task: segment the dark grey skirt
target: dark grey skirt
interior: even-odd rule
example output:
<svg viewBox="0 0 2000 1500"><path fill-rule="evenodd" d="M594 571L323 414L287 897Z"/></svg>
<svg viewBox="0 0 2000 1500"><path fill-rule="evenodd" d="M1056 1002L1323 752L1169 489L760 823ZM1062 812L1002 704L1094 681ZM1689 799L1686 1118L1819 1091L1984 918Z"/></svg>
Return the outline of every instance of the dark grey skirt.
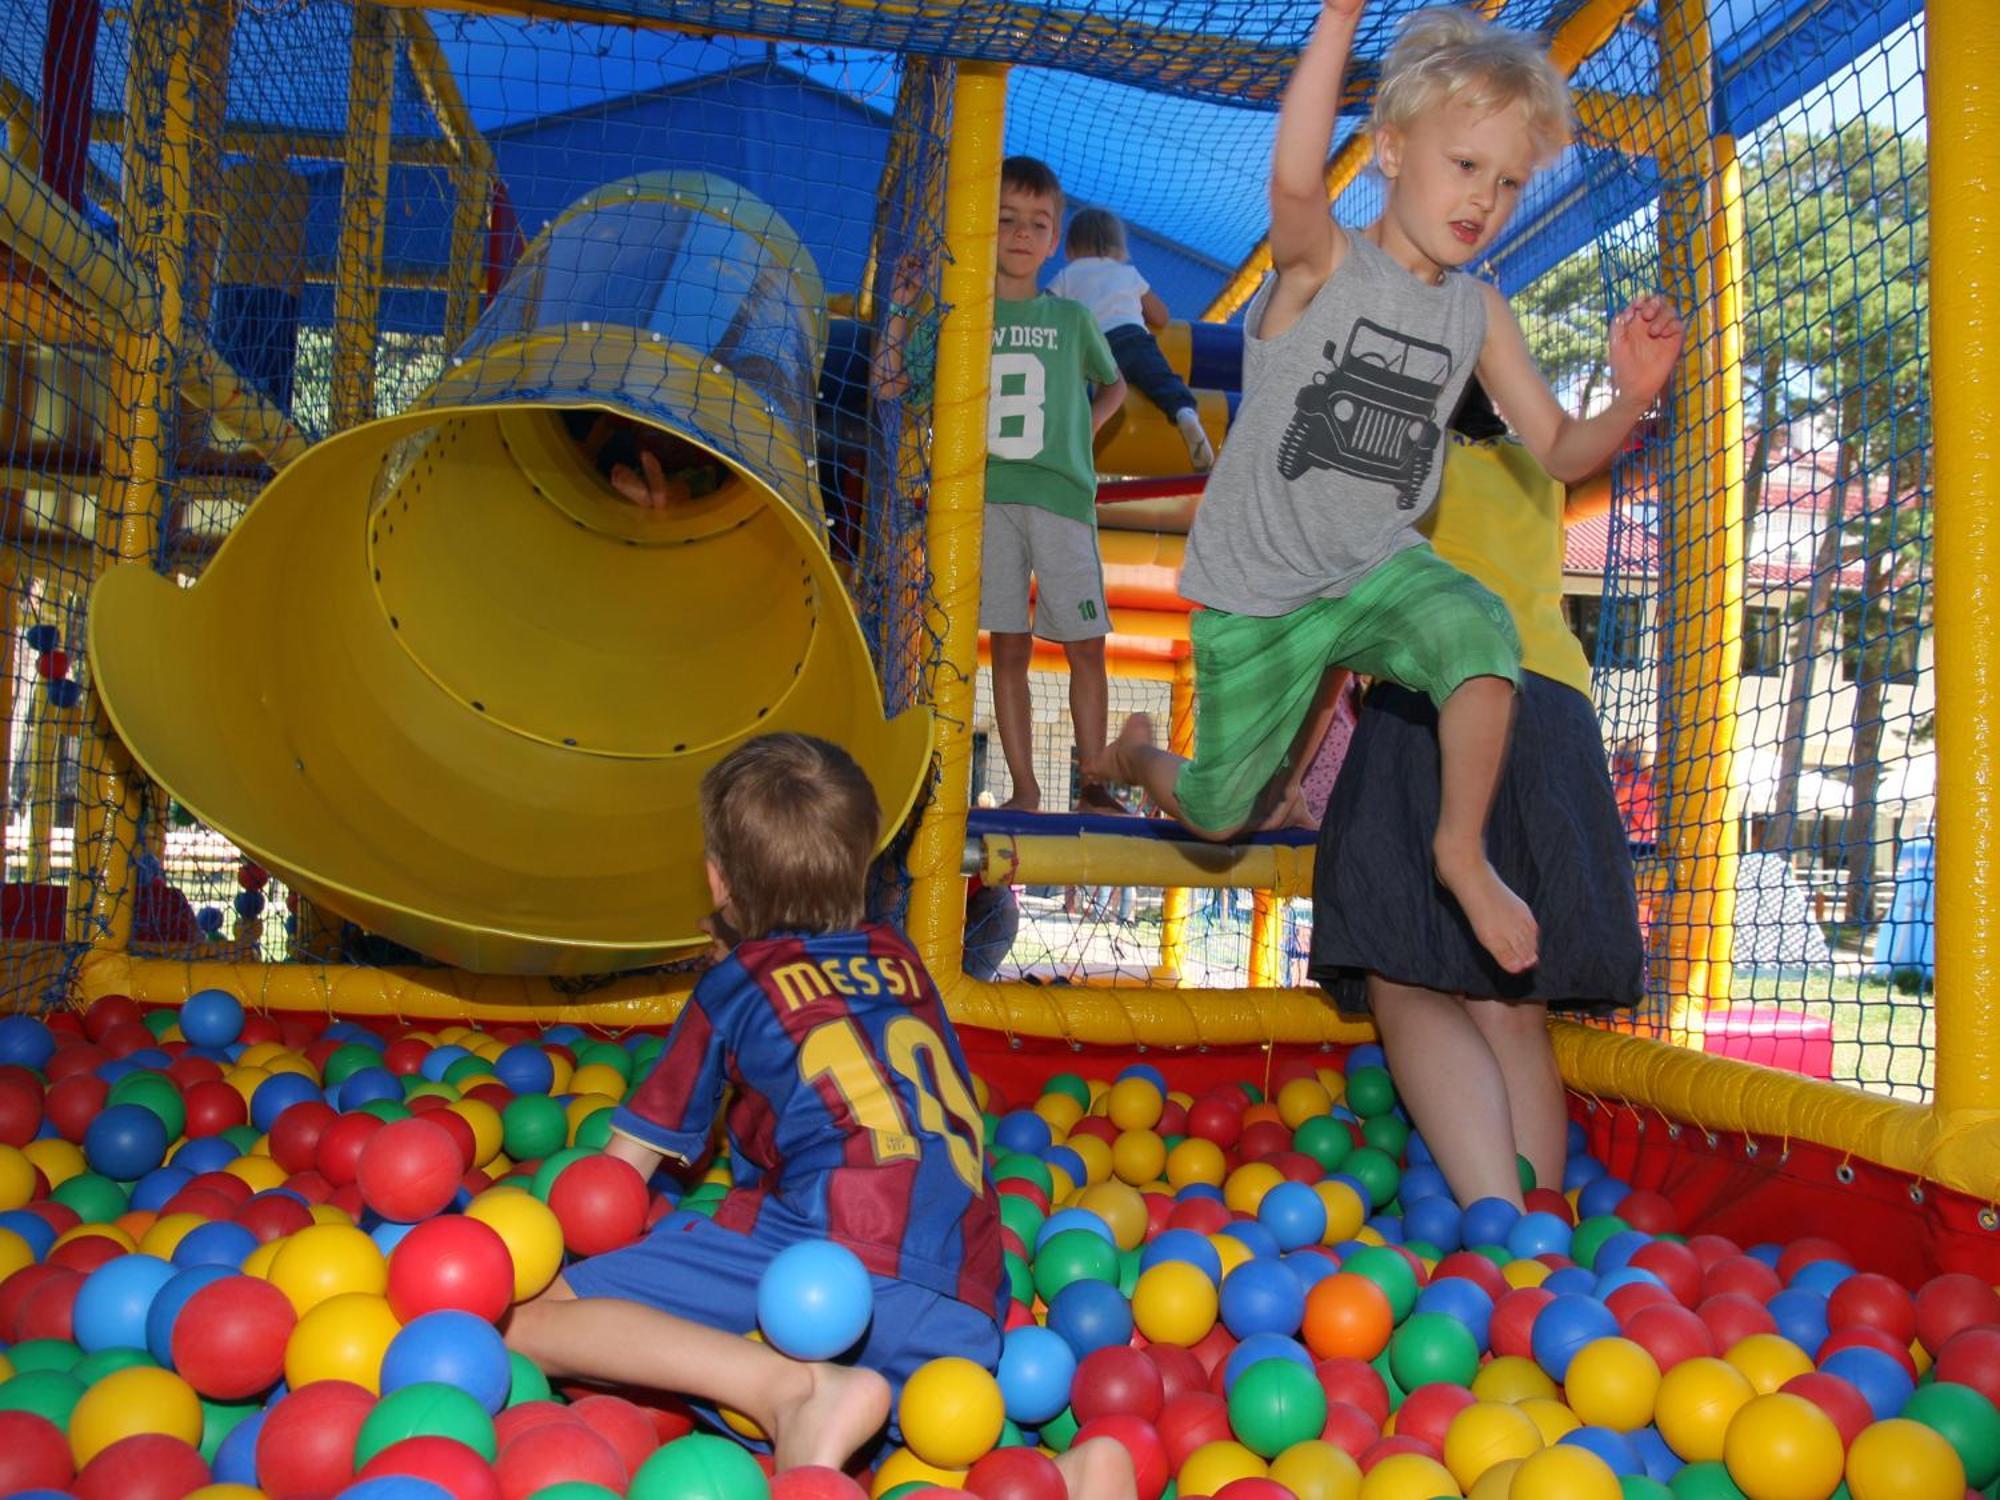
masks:
<svg viewBox="0 0 2000 1500"><path fill-rule="evenodd" d="M1634 1006L1642 996L1644 961L1630 853L1613 792L1595 712L1586 696L1549 678L1524 673L1507 761L1488 822L1488 855L1501 877L1530 905L1540 928L1540 964L1524 975L1508 975L1481 948L1457 903L1434 878L1431 847L1440 801L1436 710L1425 696L1382 682L1371 690L1327 809L1316 856L1313 935L1308 972L1348 1015L1366 1015L1365 978L1371 972L1404 984L1478 998L1544 1002L1568 1010L1606 1011Z"/></svg>

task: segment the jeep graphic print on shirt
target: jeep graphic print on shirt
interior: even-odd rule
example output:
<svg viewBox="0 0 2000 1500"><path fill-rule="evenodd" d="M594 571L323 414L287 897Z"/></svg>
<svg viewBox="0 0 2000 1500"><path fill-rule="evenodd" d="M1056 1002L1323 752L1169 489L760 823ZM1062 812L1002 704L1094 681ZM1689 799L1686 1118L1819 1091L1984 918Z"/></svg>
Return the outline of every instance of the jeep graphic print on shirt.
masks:
<svg viewBox="0 0 2000 1500"><path fill-rule="evenodd" d="M1424 496L1428 478L1439 451L1442 425L1438 402L1454 371L1453 351L1440 344L1407 336L1362 317L1355 322L1344 355L1333 340L1323 346L1332 370L1314 372L1310 383L1297 392L1296 409L1278 448L1278 469L1286 481L1297 480L1310 469L1325 469L1396 486L1398 508L1412 511Z"/></svg>

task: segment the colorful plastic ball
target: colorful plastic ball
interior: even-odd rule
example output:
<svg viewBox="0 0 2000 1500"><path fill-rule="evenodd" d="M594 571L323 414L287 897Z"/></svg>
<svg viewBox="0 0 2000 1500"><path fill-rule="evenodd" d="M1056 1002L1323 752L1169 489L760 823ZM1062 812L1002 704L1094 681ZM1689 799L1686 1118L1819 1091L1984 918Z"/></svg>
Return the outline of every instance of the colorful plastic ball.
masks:
<svg viewBox="0 0 2000 1500"><path fill-rule="evenodd" d="M344 1487L355 1476L354 1450L359 1431L376 1400L368 1390L345 1382L327 1381L294 1388L275 1403L263 1417L254 1447L257 1481L275 1500L299 1496L330 1494Z"/></svg>
<svg viewBox="0 0 2000 1500"><path fill-rule="evenodd" d="M898 1420L908 1448L926 1462L948 1468L965 1468L987 1453L998 1442L1006 1414L1002 1392L995 1377L973 1361L955 1356L928 1361L906 1381L898 1402Z"/></svg>
<svg viewBox="0 0 2000 1500"><path fill-rule="evenodd" d="M190 1268L178 1268L153 1298L146 1317L144 1347L157 1363L172 1368L171 1341L173 1330L189 1300L203 1287L216 1281L230 1278L234 1273L229 1267L203 1266Z"/></svg>
<svg viewBox="0 0 2000 1500"><path fill-rule="evenodd" d="M154 1112L137 1103L115 1103L103 1110L84 1132L84 1152L93 1170L119 1182L134 1182L161 1165L169 1142L167 1127Z"/></svg>
<svg viewBox="0 0 2000 1500"><path fill-rule="evenodd" d="M976 1462L965 1477L966 1490L984 1500L1068 1500L1067 1487L1061 1472L1049 1457L1032 1447L998 1447ZM831 1488L831 1481L827 1481L828 1489L805 1495L780 1494L779 1484L774 1484L772 1500L853 1500ZM811 1471L793 1470L779 1476L780 1483L792 1475Z"/></svg>
<svg viewBox="0 0 2000 1500"><path fill-rule="evenodd" d="M63 1429L44 1417L31 1412L15 1410L0 1410L0 1494L10 1495L33 1489L67 1490L75 1471L74 1459Z"/></svg>
<svg viewBox="0 0 2000 1500"><path fill-rule="evenodd" d="M1593 1340L1619 1336L1617 1318L1602 1304L1589 1296L1573 1295L1557 1296L1535 1316L1531 1334L1531 1348L1536 1361L1553 1379L1565 1382L1570 1364L1580 1350Z"/></svg>
<svg viewBox="0 0 2000 1500"><path fill-rule="evenodd" d="M1128 1346L1108 1346L1094 1351L1079 1363L1072 1385L1070 1407L1080 1424L1101 1415L1126 1414L1151 1422L1157 1419L1165 1402L1165 1387L1160 1367L1141 1350Z"/></svg>
<svg viewBox="0 0 2000 1500"><path fill-rule="evenodd" d="M1899 1415L1915 1387L1915 1381L1896 1360L1876 1349L1849 1346L1824 1358L1819 1367L1824 1372L1845 1379L1861 1393L1878 1421Z"/></svg>
<svg viewBox="0 0 2000 1500"><path fill-rule="evenodd" d="M645 1180L629 1163L608 1155L588 1154L559 1171L546 1198L563 1229L565 1246L578 1257L601 1254L636 1241L645 1226L651 1198Z"/></svg>
<svg viewBox="0 0 2000 1500"><path fill-rule="evenodd" d="M285 1293L301 1316L332 1296L350 1293L382 1294L387 1284L387 1265L377 1245L363 1231L348 1225L317 1224L282 1241L265 1278Z"/></svg>
<svg viewBox="0 0 2000 1500"><path fill-rule="evenodd" d="M1132 1416L1115 1415L1101 1417L1079 1427L1071 1445L1075 1448L1101 1439L1115 1442L1125 1450L1132 1463L1138 1500L1158 1500L1171 1477L1164 1446L1152 1425Z"/></svg>
<svg viewBox="0 0 2000 1500"><path fill-rule="evenodd" d="M227 991L209 987L191 994L180 1008L178 1020L182 1033L191 1044L207 1047L226 1047L238 1039L244 1024L244 1010L239 1000Z"/></svg>
<svg viewBox="0 0 2000 1500"><path fill-rule="evenodd" d="M335 1500L461 1500L451 1489L429 1479L401 1473L376 1475L361 1479L340 1491Z"/></svg>
<svg viewBox="0 0 2000 1500"><path fill-rule="evenodd" d="M1939 1382L1919 1387L1906 1403L1900 1415L1933 1429L1950 1443L1964 1464L1969 1488L1984 1489L2000 1476L2000 1412L1990 1400L1972 1388L1948 1382Z"/></svg>
<svg viewBox="0 0 2000 1500"><path fill-rule="evenodd" d="M1522 1500L1622 1500L1623 1490L1618 1476L1603 1458L1583 1447L1560 1442L1526 1458L1514 1472L1509 1495L1519 1495Z"/></svg>
<svg viewBox="0 0 2000 1500"><path fill-rule="evenodd" d="M1721 1461L1724 1451L1724 1441L1730 1421L1757 1393L1741 1372L1720 1359L1701 1357L1682 1362L1662 1377L1656 1404L1655 1425L1675 1454L1688 1463Z"/></svg>
<svg viewBox="0 0 2000 1500"><path fill-rule="evenodd" d="M1448 1470L1435 1459L1414 1452L1394 1451L1365 1469L1358 1500L1431 1500L1452 1495L1457 1487Z"/></svg>
<svg viewBox="0 0 2000 1500"><path fill-rule="evenodd" d="M1243 1373L1256 1363L1268 1359L1287 1359L1309 1370L1315 1367L1310 1353L1294 1339L1275 1333L1259 1333L1230 1348L1221 1363L1222 1393L1226 1396Z"/></svg>
<svg viewBox="0 0 2000 1500"><path fill-rule="evenodd" d="M632 1478L627 1500L763 1500L769 1488L755 1460L740 1446L727 1439L705 1435L692 1435L664 1444Z"/></svg>
<svg viewBox="0 0 2000 1500"><path fill-rule="evenodd" d="M464 1444L444 1437L426 1435L408 1438L384 1448L359 1467L358 1478L364 1483L393 1477L423 1481L455 1500L504 1500L497 1475L483 1456ZM417 1500L414 1493L407 1500Z"/></svg>
<svg viewBox="0 0 2000 1500"><path fill-rule="evenodd" d="M829 1360L849 1349L861 1338L873 1315L873 1284L868 1272L852 1251L830 1240L810 1240L789 1246L770 1261L760 1279L756 1298L758 1323L773 1346L796 1360ZM584 1164L579 1163L566 1172L557 1189Z"/></svg>
<svg viewBox="0 0 2000 1500"><path fill-rule="evenodd" d="M298 1318L289 1298L280 1289L258 1278L231 1275L196 1288L171 1326L170 1351L172 1365L198 1393L216 1400L234 1400L256 1395L274 1385L284 1371L286 1349Z"/></svg>
<svg viewBox="0 0 2000 1500"><path fill-rule="evenodd" d="M1320 1242L1327 1225L1327 1212L1323 1201L1312 1187L1296 1182L1284 1182L1271 1189L1260 1202L1257 1213L1259 1223L1270 1232L1282 1250L1293 1250Z"/></svg>
<svg viewBox="0 0 2000 1500"><path fill-rule="evenodd" d="M1317 1439L1311 1439L1294 1445L1277 1456L1270 1464L1269 1478L1285 1487L1298 1500L1356 1500L1362 1476L1352 1457L1332 1443Z"/></svg>
<svg viewBox="0 0 2000 1500"><path fill-rule="evenodd" d="M405 1222L423 1220L445 1208L456 1194L467 1165L454 1138L445 1128L418 1115L389 1123L368 1138L360 1153L356 1179L365 1203L385 1218Z"/></svg>
<svg viewBox="0 0 2000 1500"><path fill-rule="evenodd" d="M1006 1416L1025 1426L1037 1427L1067 1406L1079 1359L1066 1341L1043 1326L1029 1325L1009 1330L1004 1337L997 1373Z"/></svg>
<svg viewBox="0 0 2000 1500"><path fill-rule="evenodd" d="M546 1205L528 1193L510 1188L482 1192L465 1210L466 1216L492 1228L506 1244L514 1269L514 1301L526 1301L546 1289L561 1267L564 1252L561 1225Z"/></svg>
<svg viewBox="0 0 2000 1500"><path fill-rule="evenodd" d="M1408 1391L1438 1383L1466 1387L1477 1373L1480 1357L1478 1342L1463 1322L1439 1312L1416 1312L1392 1335L1388 1348L1391 1372L1399 1386Z"/></svg>
<svg viewBox="0 0 2000 1500"><path fill-rule="evenodd" d="M1547 1254L1566 1254L1572 1246L1572 1227L1553 1213L1541 1211L1524 1213L1508 1230L1504 1245L1517 1258L1528 1259Z"/></svg>
<svg viewBox="0 0 2000 1500"><path fill-rule="evenodd" d="M1219 1306L1221 1321L1239 1340L1258 1333L1294 1334L1299 1330L1304 1312L1306 1294L1295 1276L1277 1259L1251 1259L1226 1275L1221 1286Z"/></svg>
<svg viewBox="0 0 2000 1500"><path fill-rule="evenodd" d="M104 1448L80 1468L71 1488L78 1500L180 1500L210 1482L211 1472L194 1445L167 1435L149 1432L130 1435Z"/></svg>
<svg viewBox="0 0 2000 1500"><path fill-rule="evenodd" d="M503 1339L491 1323L466 1312L446 1310L422 1315L399 1330L387 1347L381 1366L381 1386L385 1394L416 1383L445 1383L471 1394L489 1413L498 1411L505 1404L512 1381L512 1370Z"/></svg>
<svg viewBox="0 0 2000 1500"><path fill-rule="evenodd" d="M540 1496L554 1493L557 1486L594 1485L615 1496L622 1494L632 1471L608 1441L576 1421L562 1420L531 1427L511 1437L502 1447L496 1468L504 1495Z"/></svg>
<svg viewBox="0 0 2000 1500"><path fill-rule="evenodd" d="M1566 1434L1559 1440L1562 1444L1584 1448L1603 1460L1622 1481L1626 1477L1645 1474L1644 1462L1636 1446L1626 1433L1601 1426L1586 1426Z"/></svg>
<svg viewBox="0 0 2000 1500"><path fill-rule="evenodd" d="M1963 1464L1949 1442L1933 1429L1911 1419L1895 1418L1872 1424L1859 1435L1847 1453L1846 1483L1853 1500L1956 1500L1965 1493L1966 1475Z"/></svg>
<svg viewBox="0 0 2000 1500"><path fill-rule="evenodd" d="M1488 1347L1495 1299L1483 1286L1476 1282L1459 1276L1435 1276L1419 1294L1414 1312L1440 1314L1454 1319L1469 1331L1482 1352Z"/></svg>
<svg viewBox="0 0 2000 1500"><path fill-rule="evenodd" d="M147 1317L155 1298L178 1273L170 1263L152 1256L132 1254L118 1256L89 1273L77 1295L71 1314L75 1340L87 1353L116 1347L145 1348Z"/></svg>
<svg viewBox="0 0 2000 1500"><path fill-rule="evenodd" d="M1461 1240L1466 1245L1505 1245L1514 1225L1522 1216L1522 1209L1507 1200L1499 1198L1482 1198L1464 1208L1461 1218Z"/></svg>
<svg viewBox="0 0 2000 1500"><path fill-rule="evenodd" d="M1934 1357L1956 1333L1983 1325L2000 1324L2000 1291L1980 1278L1960 1271L1934 1276L1917 1292L1915 1307L1918 1339Z"/></svg>
<svg viewBox="0 0 2000 1500"><path fill-rule="evenodd" d="M1306 1297L1301 1333L1306 1345L1320 1358L1374 1359L1387 1348L1396 1321L1389 1297L1376 1282L1345 1270L1316 1284Z"/></svg>
<svg viewBox="0 0 2000 1500"><path fill-rule="evenodd" d="M1252 1451L1268 1459L1299 1442L1319 1437L1326 1422L1327 1397L1313 1371L1289 1359L1268 1359L1253 1364L1236 1379L1227 1396L1229 1420L1236 1438Z"/></svg>
<svg viewBox="0 0 2000 1500"><path fill-rule="evenodd" d="M1049 1304L1047 1326L1065 1339L1080 1358L1105 1345L1127 1343L1135 1327L1131 1306L1116 1286L1101 1281L1081 1280L1063 1288Z"/></svg>
<svg viewBox="0 0 2000 1500"><path fill-rule="evenodd" d="M1844 1450L1838 1430L1821 1409L1801 1397L1780 1392L1755 1397L1734 1414L1725 1433L1724 1461L1730 1476L1750 1500L1827 1500L1842 1478Z"/></svg>
<svg viewBox="0 0 2000 1500"><path fill-rule="evenodd" d="M385 1299L376 1293L343 1293L320 1302L303 1314L286 1343L284 1378L293 1389L317 1382L338 1381L359 1385L372 1392L379 1392L384 1357L401 1328Z"/></svg>
<svg viewBox="0 0 2000 1500"><path fill-rule="evenodd" d="M514 1267L505 1242L491 1226L462 1215L444 1215L415 1224L398 1241L388 1260L386 1295L398 1318L407 1323L429 1312L457 1309L491 1322L497 1322L514 1300Z"/></svg>
<svg viewBox="0 0 2000 1500"><path fill-rule="evenodd" d="M193 1446L201 1437L203 1418L199 1397L185 1381L171 1372L148 1366L133 1366L108 1374L85 1391L68 1418L68 1436L78 1468L121 1439L145 1433L162 1434Z"/></svg>
<svg viewBox="0 0 2000 1500"><path fill-rule="evenodd" d="M428 1383L408 1386L385 1396L364 1421L356 1441L356 1462L365 1465L372 1457L398 1442L417 1436L440 1436L469 1447L490 1462L498 1457L498 1444L491 1415L469 1394L447 1385Z"/></svg>
<svg viewBox="0 0 2000 1500"><path fill-rule="evenodd" d="M1649 1424L1653 1419L1662 1378L1658 1363L1644 1347L1623 1337L1601 1337L1576 1352L1563 1379L1569 1404L1584 1423L1626 1432Z"/></svg>

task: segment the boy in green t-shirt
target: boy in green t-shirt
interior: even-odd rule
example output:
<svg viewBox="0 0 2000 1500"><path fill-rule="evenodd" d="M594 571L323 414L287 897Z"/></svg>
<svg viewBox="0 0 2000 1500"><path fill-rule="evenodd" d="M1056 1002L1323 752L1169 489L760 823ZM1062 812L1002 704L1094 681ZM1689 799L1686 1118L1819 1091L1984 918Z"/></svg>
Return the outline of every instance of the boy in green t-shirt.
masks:
<svg viewBox="0 0 2000 1500"><path fill-rule="evenodd" d="M1106 340L1084 304L1038 292L1038 276L1057 246L1064 207L1060 183L1048 165L1030 157L1010 157L1003 163L999 216L979 625L990 633L996 719L1013 786L1008 809L1038 811L1042 794L1034 772L1029 674L1036 635L1062 645L1070 668L1070 701L1080 765L1100 761L1106 743L1108 694L1104 639L1110 630L1095 524L1096 473L1092 442L1098 429L1123 405L1126 387ZM906 319L899 295L885 326L874 381L878 397L900 396L911 383L903 361L916 362L918 351L904 351ZM1082 811L1124 812L1104 786L1086 781L1078 799ZM1037 598L1030 623L1030 576Z"/></svg>

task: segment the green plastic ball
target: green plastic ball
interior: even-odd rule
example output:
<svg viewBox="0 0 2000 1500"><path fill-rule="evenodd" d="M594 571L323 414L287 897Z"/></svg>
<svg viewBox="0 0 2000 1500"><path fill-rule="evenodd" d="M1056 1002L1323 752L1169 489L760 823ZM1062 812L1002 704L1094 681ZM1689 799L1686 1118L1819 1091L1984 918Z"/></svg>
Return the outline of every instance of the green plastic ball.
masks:
<svg viewBox="0 0 2000 1500"><path fill-rule="evenodd" d="M1607 1240L1630 1227L1626 1222L1614 1215L1598 1215L1583 1220L1573 1232L1568 1256L1584 1269L1593 1269L1598 1251Z"/></svg>
<svg viewBox="0 0 2000 1500"><path fill-rule="evenodd" d="M1382 1114L1367 1119L1361 1128L1365 1145L1382 1152L1394 1162L1400 1162L1406 1149L1412 1130L1408 1122L1394 1114Z"/></svg>
<svg viewBox="0 0 2000 1500"><path fill-rule="evenodd" d="M162 1121L170 1140L177 1140L186 1132L186 1108L180 1090L169 1077L161 1073L141 1071L128 1074L115 1082L107 1093L106 1105L130 1102L141 1105Z"/></svg>
<svg viewBox="0 0 2000 1500"><path fill-rule="evenodd" d="M381 1053L375 1049L356 1043L349 1043L340 1047L328 1057L322 1071L323 1083L329 1087L335 1086L362 1069L380 1065Z"/></svg>
<svg viewBox="0 0 2000 1500"><path fill-rule="evenodd" d="M1024 1180L1033 1184L1047 1197L1052 1194L1054 1180L1048 1164L1035 1157L1016 1152L1003 1152L995 1159L991 1174L996 1183L1011 1180Z"/></svg>
<svg viewBox="0 0 2000 1500"><path fill-rule="evenodd" d="M1392 1370L1398 1383L1407 1391L1432 1383L1469 1386L1478 1369L1480 1356L1477 1340L1469 1329L1457 1319L1441 1313L1414 1313L1393 1334L1388 1348Z"/></svg>
<svg viewBox="0 0 2000 1500"><path fill-rule="evenodd" d="M634 1069L633 1055L617 1043L599 1040L585 1043L578 1048L576 1055L576 1064L579 1068L596 1063L610 1067L629 1083Z"/></svg>
<svg viewBox="0 0 2000 1500"><path fill-rule="evenodd" d="M1003 1265L1013 1300L1025 1306L1032 1304L1035 1294L1034 1277L1025 1259L1011 1251L1005 1251L1003 1255Z"/></svg>
<svg viewBox="0 0 2000 1500"><path fill-rule="evenodd" d="M600 1107L585 1116L576 1129L574 1144L578 1147L595 1152L602 1151L609 1143L614 1112L613 1107Z"/></svg>
<svg viewBox="0 0 2000 1500"><path fill-rule="evenodd" d="M750 1452L733 1441L698 1433L670 1441L654 1452L637 1470L628 1489L628 1500L765 1500L769 1493L768 1483Z"/></svg>
<svg viewBox="0 0 2000 1500"><path fill-rule="evenodd" d="M117 1370L138 1366L158 1367L158 1361L146 1350L127 1347L110 1347L84 1356L71 1368L70 1373L88 1387Z"/></svg>
<svg viewBox="0 0 2000 1500"><path fill-rule="evenodd" d="M1619 1478L1624 1500L1672 1500L1673 1492L1664 1484L1645 1475L1630 1475Z"/></svg>
<svg viewBox="0 0 2000 1500"><path fill-rule="evenodd" d="M1375 1283L1388 1298L1395 1322L1400 1325L1410 1314L1418 1293L1416 1274L1410 1264L1396 1249L1386 1246L1368 1246L1349 1255L1342 1265L1343 1270L1359 1275Z"/></svg>
<svg viewBox="0 0 2000 1500"><path fill-rule="evenodd" d="M1078 1075L1066 1072L1053 1075L1044 1086L1043 1091L1045 1095L1059 1094L1068 1096L1087 1110L1091 1102L1088 1082Z"/></svg>
<svg viewBox="0 0 2000 1500"><path fill-rule="evenodd" d="M44 1369L18 1374L0 1384L0 1411L25 1411L44 1417L60 1429L67 1430L71 1413L85 1391L83 1383L66 1371Z"/></svg>
<svg viewBox="0 0 2000 1500"><path fill-rule="evenodd" d="M533 1492L526 1500L620 1500L618 1493L606 1487L583 1481L565 1481Z"/></svg>
<svg viewBox="0 0 2000 1500"><path fill-rule="evenodd" d="M1724 1463L1716 1460L1688 1464L1676 1472L1669 1485L1669 1492L1679 1500L1747 1500L1742 1490L1734 1483Z"/></svg>
<svg viewBox="0 0 2000 1500"><path fill-rule="evenodd" d="M236 1426L264 1409L262 1402L255 1400L240 1402L221 1402L200 1398L203 1415L203 1427L198 1449L204 1461L212 1463L223 1442Z"/></svg>
<svg viewBox="0 0 2000 1500"><path fill-rule="evenodd" d="M593 1151L580 1147L568 1147L554 1151L544 1159L535 1173L530 1186L531 1194L546 1203L557 1178L567 1167L584 1158L594 1155Z"/></svg>
<svg viewBox="0 0 2000 1500"><path fill-rule="evenodd" d="M83 1357L80 1347L70 1340L47 1338L25 1340L8 1350L7 1355L18 1375L40 1370L72 1371Z"/></svg>
<svg viewBox="0 0 2000 1500"><path fill-rule="evenodd" d="M568 1125L565 1107L546 1094L519 1095L509 1102L502 1111L503 1152L515 1161L538 1161L563 1148L568 1138Z"/></svg>
<svg viewBox="0 0 2000 1500"><path fill-rule="evenodd" d="M1981 1391L1953 1382L1936 1382L1914 1391L1898 1415L1934 1429L1957 1451L1966 1471L1968 1487L1983 1488L2000 1476L2000 1411Z"/></svg>
<svg viewBox="0 0 2000 1500"><path fill-rule="evenodd" d="M93 1172L83 1172L71 1177L54 1188L50 1195L51 1199L72 1209L84 1224L110 1223L128 1210L128 1201L124 1189L113 1180Z"/></svg>
<svg viewBox="0 0 2000 1500"><path fill-rule="evenodd" d="M1033 1259L1034 1286L1044 1303L1052 1303L1058 1293L1073 1282L1088 1279L1115 1284L1118 1274L1118 1252L1110 1242L1089 1230L1066 1230L1051 1237Z"/></svg>
<svg viewBox="0 0 2000 1500"><path fill-rule="evenodd" d="M1384 1350L1368 1363L1382 1381L1388 1396L1389 1406L1392 1413L1398 1409L1407 1396L1407 1392L1396 1379L1392 1368L1388 1348Z"/></svg>
<svg viewBox="0 0 2000 1500"><path fill-rule="evenodd" d="M1356 1069L1347 1076L1346 1104L1364 1120L1387 1113L1395 1107L1397 1096L1390 1074L1386 1069L1370 1066Z"/></svg>
<svg viewBox="0 0 2000 1500"><path fill-rule="evenodd" d="M144 1013L142 1022L157 1041L167 1030L176 1024L179 1018L178 1011L174 1009L163 1008Z"/></svg>
<svg viewBox="0 0 2000 1500"><path fill-rule="evenodd" d="M1039 1431L1040 1442L1054 1452L1065 1452L1074 1440L1080 1425L1071 1409L1065 1405L1063 1410L1044 1424Z"/></svg>
<svg viewBox="0 0 2000 1500"><path fill-rule="evenodd" d="M1227 1398L1230 1426L1239 1442L1267 1460L1299 1442L1318 1438L1326 1423L1327 1401L1325 1392L1314 1372L1292 1359L1276 1358L1257 1361L1239 1374Z"/></svg>
<svg viewBox="0 0 2000 1500"><path fill-rule="evenodd" d="M220 1133L221 1138L227 1141L242 1155L252 1154L259 1141L263 1139L262 1133L252 1126L247 1124L230 1126Z"/></svg>
<svg viewBox="0 0 2000 1500"><path fill-rule="evenodd" d="M493 1420L475 1397L451 1385L424 1381L403 1387L383 1397L364 1420L356 1439L355 1462L358 1467L395 1442L418 1436L438 1436L456 1441L483 1455L489 1462L497 1459L498 1447Z"/></svg>
<svg viewBox="0 0 2000 1500"><path fill-rule="evenodd" d="M1314 1159L1324 1171L1333 1172L1339 1168L1354 1148L1353 1138L1345 1122L1328 1115L1319 1115L1307 1119L1294 1131L1293 1148Z"/></svg>
<svg viewBox="0 0 2000 1500"><path fill-rule="evenodd" d="M1362 1146L1351 1151L1341 1166L1342 1173L1360 1181L1368 1194L1371 1206L1387 1204L1396 1196L1401 1174L1394 1158L1373 1146Z"/></svg>
<svg viewBox="0 0 2000 1500"><path fill-rule="evenodd" d="M509 1351L511 1382L506 1405L510 1407L533 1401L553 1399L552 1388L545 1374L530 1360L518 1351Z"/></svg>
<svg viewBox="0 0 2000 1500"><path fill-rule="evenodd" d="M1002 1225L1013 1231L1024 1245L1031 1245L1047 1217L1033 1201L1017 1193L998 1194Z"/></svg>
<svg viewBox="0 0 2000 1500"><path fill-rule="evenodd" d="M474 1055L455 1060L445 1071L443 1082L461 1091L476 1080L494 1076L494 1065L486 1058Z"/></svg>

